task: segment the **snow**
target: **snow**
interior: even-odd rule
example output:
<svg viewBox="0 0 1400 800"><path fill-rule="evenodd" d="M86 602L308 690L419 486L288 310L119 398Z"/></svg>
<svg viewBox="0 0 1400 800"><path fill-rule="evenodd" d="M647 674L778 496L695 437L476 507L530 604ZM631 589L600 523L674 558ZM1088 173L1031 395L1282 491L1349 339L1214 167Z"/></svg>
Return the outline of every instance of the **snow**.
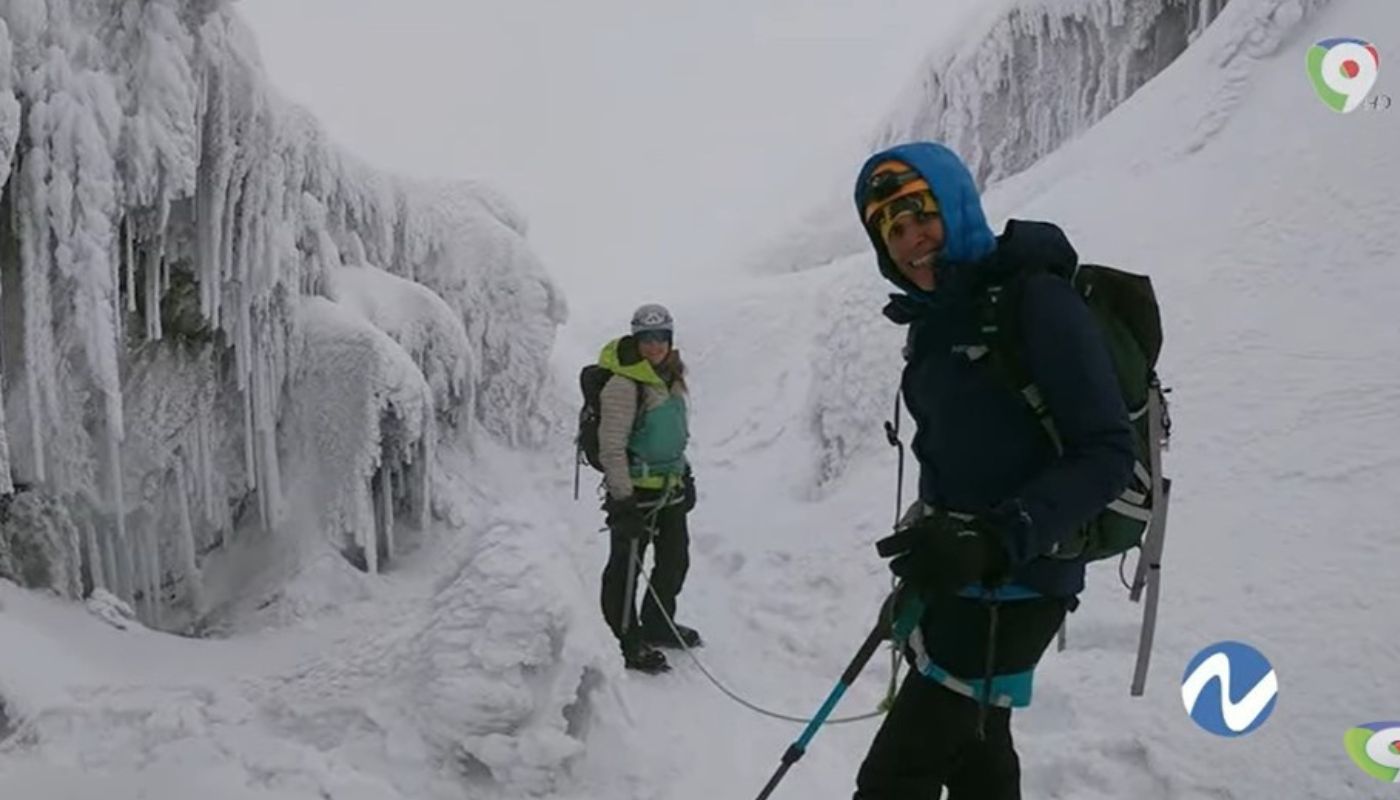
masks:
<svg viewBox="0 0 1400 800"><path fill-rule="evenodd" d="M539 399L556 329L568 310L526 242L524 217L499 190L476 182L427 184L384 176L340 152L311 117L268 87L250 36L225 0L160 0L134 5L81 0L27 0L5 5L0 23L0 174L6 182L0 306L4 399L0 413L0 489L31 485L72 505L90 585L108 588L156 627L186 631L223 600L206 591L203 572L241 538L266 534L305 539L304 499L285 491L309 479L349 485L320 521L392 541L394 514L407 511L421 528L431 507L432 454L436 436L494 436L516 444L538 443L545 429ZM418 398L396 408L395 420L413 428L385 446L388 462L380 474L360 457L328 470L313 459L284 464L284 454L301 452L285 403L306 393L296 383L306 300L342 296L396 352L378 354L399 387L422 381L432 392L426 415ZM351 268L382 273L388 293L341 274ZM382 434L377 422L357 436Z"/></svg>
<svg viewBox="0 0 1400 800"><path fill-rule="evenodd" d="M437 295L421 285L368 266L335 268L328 275L328 294L339 303L353 309L391 337L401 348L412 356L416 368L428 382L432 390L434 407L449 415L449 423L461 405L470 403L466 380L471 365L471 351L462 319Z"/></svg>
<svg viewBox="0 0 1400 800"><path fill-rule="evenodd" d="M423 472L434 437L432 390L412 359L386 333L325 298L306 298L298 323L305 339L284 419L294 472L301 477L288 492L321 518L317 527L327 538L346 536L346 545L361 548L369 571L378 571L379 551L391 558L371 493L371 479L377 474L389 474L397 464L411 469L411 478L420 484L419 497L426 501ZM324 471L325 463L340 465L338 470Z"/></svg>
<svg viewBox="0 0 1400 800"><path fill-rule="evenodd" d="M930 54L867 141L867 154L907 140L931 140L946 143L963 157L979 185L986 187L1023 170L1094 124L1172 62L1219 12L1224 3L1159 0L1059 0L1055 2L1004 0L982 4L962 25L931 42ZM869 243L850 211L849 191L843 190L815 204L795 222L796 229L776 246L762 250L750 262L755 270L767 273L806 268L863 252Z"/></svg>
<svg viewBox="0 0 1400 800"><path fill-rule="evenodd" d="M296 389L281 400L287 483L324 476L324 486L288 494L365 532L378 523L368 486L331 473L373 468L381 442L435 444L431 518L383 572L359 572L327 547L291 559L249 536L205 572L210 595L238 600L220 611L222 640L158 633L103 594L91 609L0 580L0 696L15 732L0 740L0 796L99 798L500 798L705 798L755 795L801 728L728 703L681 654L662 678L623 672L597 609L596 588L607 550L596 502L572 502L570 430L577 367L626 317L595 307L551 358L535 337L564 306L520 244L518 213L488 214L484 201L445 191L453 214L474 206L481 280L450 276L426 254L412 272L387 270L371 225L297 232L329 297L298 296L286 367ZM1234 0L1176 61L1095 123L987 193L989 217L1047 218L1063 225L1084 258L1150 274L1162 301L1174 436L1165 469L1175 482L1157 640L1145 697L1128 696L1140 609L1126 601L1113 564L1096 567L1063 651L1046 653L1033 705L1014 718L1027 799L1387 797L1386 789L1354 768L1340 745L1343 731L1360 721L1396 716L1385 668L1396 661L1393 487L1400 483L1397 360L1400 336L1389 315L1400 291L1394 123L1382 113L1337 115L1318 102L1301 67L1307 44L1330 35L1400 30L1400 12L1387 0L1328 5L1296 0ZM803 241L779 244L802 269L664 298L678 320L677 342L691 367L699 506L692 518L692 565L679 616L707 636L700 658L732 690L774 711L800 717L814 712L872 623L889 576L871 545L893 521L896 459L879 426L891 413L902 332L877 315L887 289L867 252L818 251ZM1227 742L1196 728L1181 708L1183 668L1204 645L1242 638L1272 659L1282 694L1271 720L1249 736ZM774 797L847 796L876 722L825 726ZM548 450L520 448L510 435L446 441L431 434L438 398L460 374L483 429L547 441ZM218 466L176 469L197 517L204 486L240 478L223 426L187 425L190 459L204 436ZM873 711L889 686L890 658L882 651L835 710L839 718ZM196 358L149 371L208 386ZM370 431L391 403L403 426L388 440ZM149 407L160 394L124 385L125 409ZM515 329L459 312L464 308L499 310ZM517 395L532 380L550 380L558 394ZM516 255L538 279L506 281ZM524 351L524 376L496 371ZM323 446L322 476L303 466ZM276 540L294 551L312 536ZM348 207L322 203L330 220Z"/></svg>

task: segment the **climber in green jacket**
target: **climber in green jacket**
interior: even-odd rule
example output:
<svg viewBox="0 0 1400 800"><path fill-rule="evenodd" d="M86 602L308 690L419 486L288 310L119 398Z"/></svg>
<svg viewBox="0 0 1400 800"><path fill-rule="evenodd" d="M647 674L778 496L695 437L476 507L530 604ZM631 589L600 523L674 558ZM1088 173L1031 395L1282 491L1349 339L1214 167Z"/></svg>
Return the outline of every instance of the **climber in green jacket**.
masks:
<svg viewBox="0 0 1400 800"><path fill-rule="evenodd" d="M687 516L696 502L694 482L685 453L688 437L687 398L683 364L672 344L674 329L671 313L663 306L651 303L638 308L631 319L631 333L604 346L598 364L612 373L599 395L598 447L607 493L604 506L611 535L611 555L602 576L601 599L605 620L618 638L627 668L654 673L669 670L666 657L653 647L698 647L702 642L695 630L674 622L677 598L689 567ZM629 570L639 569L648 544L654 544L654 566L639 616L633 615L636 580L629 580Z"/></svg>

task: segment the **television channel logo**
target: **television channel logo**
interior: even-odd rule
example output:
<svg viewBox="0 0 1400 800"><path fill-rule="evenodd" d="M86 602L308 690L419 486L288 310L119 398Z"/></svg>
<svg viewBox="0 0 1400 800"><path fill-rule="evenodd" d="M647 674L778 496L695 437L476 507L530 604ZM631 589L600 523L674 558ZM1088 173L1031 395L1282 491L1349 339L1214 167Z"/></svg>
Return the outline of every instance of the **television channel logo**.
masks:
<svg viewBox="0 0 1400 800"><path fill-rule="evenodd" d="M1267 658L1252 646L1237 641L1222 641L1204 648L1188 664L1181 687L1183 702L1187 712L1200 727L1211 733L1225 737L1238 737L1254 731L1266 721L1274 709L1278 693L1277 675Z"/></svg>
<svg viewBox="0 0 1400 800"><path fill-rule="evenodd" d="M1350 113L1361 105L1374 86L1379 72L1379 53L1374 45L1361 39L1349 38L1333 38L1320 41L1308 49L1306 59L1307 72L1318 95L1327 106L1340 113Z"/></svg>
<svg viewBox="0 0 1400 800"><path fill-rule="evenodd" d="M1351 758L1363 771L1383 782L1400 785L1400 721L1361 723L1347 730L1343 740L1347 752Z"/></svg>

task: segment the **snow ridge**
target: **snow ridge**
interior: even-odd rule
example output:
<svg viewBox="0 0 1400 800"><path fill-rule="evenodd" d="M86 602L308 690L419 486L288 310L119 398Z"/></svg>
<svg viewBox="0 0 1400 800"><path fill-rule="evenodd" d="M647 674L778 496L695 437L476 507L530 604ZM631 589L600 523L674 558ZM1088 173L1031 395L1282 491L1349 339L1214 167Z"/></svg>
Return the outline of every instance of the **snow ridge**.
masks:
<svg viewBox="0 0 1400 800"><path fill-rule="evenodd" d="M936 49L870 136L869 153L911 140L933 140L946 144L963 156L979 185L984 188L1024 170L1101 119L1172 62L1225 7L1227 0L1071 0L1067 2L1017 0L988 6L981 24L969 26L959 44ZM759 272L792 271L823 265L868 249L868 240L854 220L847 191L814 207L781 246L767 249L752 261Z"/></svg>

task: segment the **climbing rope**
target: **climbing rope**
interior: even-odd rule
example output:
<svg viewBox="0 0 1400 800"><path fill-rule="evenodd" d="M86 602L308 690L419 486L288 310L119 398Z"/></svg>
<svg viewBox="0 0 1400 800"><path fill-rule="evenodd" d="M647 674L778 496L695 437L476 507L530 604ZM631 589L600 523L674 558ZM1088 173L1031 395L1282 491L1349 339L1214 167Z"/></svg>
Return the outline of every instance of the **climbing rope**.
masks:
<svg viewBox="0 0 1400 800"><path fill-rule="evenodd" d="M783 714L766 709L742 697L730 689L712 673L690 647L685 642L673 621L661 606L661 602L644 573L643 565L640 558L636 558L634 566L638 574L646 584L647 588L676 640L701 672L712 684L731 700L752 711L767 717L800 724L809 724L813 718ZM884 715L886 711L887 701L876 711L856 716L829 719L824 723L829 725L852 723L871 719Z"/></svg>

